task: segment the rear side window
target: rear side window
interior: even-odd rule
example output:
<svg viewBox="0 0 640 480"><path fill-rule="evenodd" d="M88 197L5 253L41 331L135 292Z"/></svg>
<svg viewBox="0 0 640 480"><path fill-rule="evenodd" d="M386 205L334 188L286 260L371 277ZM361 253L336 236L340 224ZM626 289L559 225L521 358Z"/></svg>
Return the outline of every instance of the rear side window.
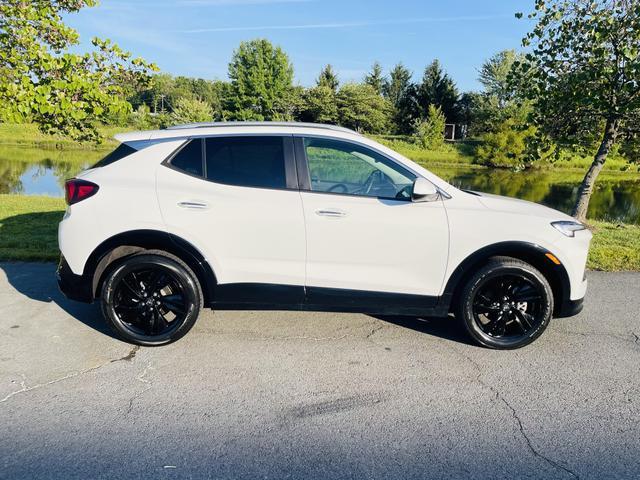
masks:
<svg viewBox="0 0 640 480"><path fill-rule="evenodd" d="M91 167L92 168L97 168L106 166L128 156L138 150L132 147L125 143L121 143L118 147Z"/></svg>
<svg viewBox="0 0 640 480"><path fill-rule="evenodd" d="M202 147L202 141L199 139L194 139L189 141L171 160L171 164L173 167L195 176L203 176Z"/></svg>
<svg viewBox="0 0 640 480"><path fill-rule="evenodd" d="M286 181L284 147L284 139L280 137L259 136L253 137L239 136L237 137L221 137L207 138L205 142L206 162L206 178L215 182L232 185L251 187L282 189L286 188Z"/></svg>

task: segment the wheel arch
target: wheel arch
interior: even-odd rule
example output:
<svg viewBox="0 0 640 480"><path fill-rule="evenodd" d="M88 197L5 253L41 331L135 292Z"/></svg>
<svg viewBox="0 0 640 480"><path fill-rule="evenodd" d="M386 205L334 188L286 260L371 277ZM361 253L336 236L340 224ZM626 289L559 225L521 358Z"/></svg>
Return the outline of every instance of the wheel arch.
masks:
<svg viewBox="0 0 640 480"><path fill-rule="evenodd" d="M449 308L458 301L458 295L467 278L479 267L491 257L500 256L506 256L515 258L531 264L543 274L551 286L554 298L554 313L558 313L570 297L570 282L568 273L564 265L555 263L545 255L554 253L537 244L519 241L509 241L488 245L478 250L466 257L455 269L447 281L442 297Z"/></svg>
<svg viewBox="0 0 640 480"><path fill-rule="evenodd" d="M145 250L159 250L167 252L179 258L187 264L196 275L203 291L205 307L212 303L214 288L217 282L215 274L203 254L189 242L173 234L156 230L135 230L119 233L109 238L96 247L89 257L84 268L83 276L91 279L91 293L96 299L109 266L120 259Z"/></svg>

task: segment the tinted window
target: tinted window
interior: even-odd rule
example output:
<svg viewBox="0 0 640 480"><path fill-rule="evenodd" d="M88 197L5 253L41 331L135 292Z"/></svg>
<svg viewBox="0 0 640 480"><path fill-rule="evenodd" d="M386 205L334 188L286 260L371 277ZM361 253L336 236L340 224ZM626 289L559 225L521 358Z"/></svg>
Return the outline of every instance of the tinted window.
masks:
<svg viewBox="0 0 640 480"><path fill-rule="evenodd" d="M174 167L193 175L202 176L203 174L202 149L202 142L198 139L190 141L174 156L170 163Z"/></svg>
<svg viewBox="0 0 640 480"><path fill-rule="evenodd" d="M347 142L323 139L307 138L304 141L308 162L312 191L326 192L408 200L411 196L411 192L415 175L377 152L361 146Z"/></svg>
<svg viewBox="0 0 640 480"><path fill-rule="evenodd" d="M263 136L255 137L240 136L232 137L206 138L206 175L208 179L220 183L242 186L269 188L286 188L286 180L283 138Z"/></svg>
<svg viewBox="0 0 640 480"><path fill-rule="evenodd" d="M130 146L125 143L121 143L118 147L96 163L92 168L97 168L106 166L119 160L137 151L137 150Z"/></svg>

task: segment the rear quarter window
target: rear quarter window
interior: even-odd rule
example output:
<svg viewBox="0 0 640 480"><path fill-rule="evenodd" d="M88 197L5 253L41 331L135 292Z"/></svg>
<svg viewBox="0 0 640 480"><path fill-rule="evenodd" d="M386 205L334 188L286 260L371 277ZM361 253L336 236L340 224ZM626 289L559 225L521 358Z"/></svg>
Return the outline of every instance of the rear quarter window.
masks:
<svg viewBox="0 0 640 480"><path fill-rule="evenodd" d="M121 143L118 147L96 163L90 168L98 168L106 166L124 158L136 152L137 150L129 145L125 143Z"/></svg>
<svg viewBox="0 0 640 480"><path fill-rule="evenodd" d="M189 141L185 146L181 148L177 154L170 161L171 166L188 174L203 177L203 171L202 141L199 139L194 139Z"/></svg>

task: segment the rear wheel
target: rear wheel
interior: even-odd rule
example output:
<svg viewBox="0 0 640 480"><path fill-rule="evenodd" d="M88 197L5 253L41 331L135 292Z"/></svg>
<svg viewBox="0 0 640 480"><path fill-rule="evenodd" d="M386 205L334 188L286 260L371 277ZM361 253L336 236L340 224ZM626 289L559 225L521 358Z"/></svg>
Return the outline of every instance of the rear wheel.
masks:
<svg viewBox="0 0 640 480"><path fill-rule="evenodd" d="M473 274L467 281L462 290L456 316L461 319L472 338L479 344L495 349L513 349L522 347L530 343L540 336L549 324L553 310L553 295L550 285L542 273L528 263L510 257L495 257Z"/></svg>
<svg viewBox="0 0 640 480"><path fill-rule="evenodd" d="M186 334L194 325L202 307L202 294L197 278L187 265L175 257L160 253L141 253L126 258L110 271L102 286L102 313L113 330L126 340L132 343L149 346L166 344L177 340Z"/></svg>

